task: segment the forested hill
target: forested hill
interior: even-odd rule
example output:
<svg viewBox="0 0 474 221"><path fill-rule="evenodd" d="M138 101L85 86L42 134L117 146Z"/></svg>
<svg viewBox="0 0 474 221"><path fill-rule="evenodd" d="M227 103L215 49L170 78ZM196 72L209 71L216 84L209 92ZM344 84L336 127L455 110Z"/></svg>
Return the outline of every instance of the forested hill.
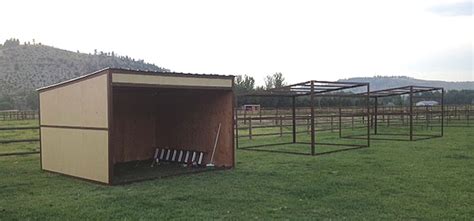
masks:
<svg viewBox="0 0 474 221"><path fill-rule="evenodd" d="M19 40L15 39L11 39L0 45L0 99L10 104L11 108L28 108L29 99L35 99L34 93L37 88L59 82L93 72L108 67L136 69L155 71L169 71L150 63L146 63L142 60L136 60L126 56L118 56L112 52L97 52L90 54L68 51L44 45L30 43L20 44Z"/></svg>
<svg viewBox="0 0 474 221"><path fill-rule="evenodd" d="M442 87L448 90L474 90L474 81L454 82L444 81L428 80L424 80L403 76L376 76L374 77L358 77L340 80L340 81L365 82L369 82L371 90L375 90L394 87L398 87L410 85L425 86Z"/></svg>

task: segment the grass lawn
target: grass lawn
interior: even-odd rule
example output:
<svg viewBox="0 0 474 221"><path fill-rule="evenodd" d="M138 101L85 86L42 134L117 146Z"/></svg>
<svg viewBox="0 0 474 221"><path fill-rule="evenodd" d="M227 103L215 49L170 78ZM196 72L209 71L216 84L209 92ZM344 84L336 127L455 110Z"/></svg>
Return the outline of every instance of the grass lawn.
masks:
<svg viewBox="0 0 474 221"><path fill-rule="evenodd" d="M310 156L238 150L236 168L232 170L215 171L135 183L127 185L109 187L59 175L40 171L38 155L0 157L0 220L31 219L47 220L82 219L112 220L117 219L151 219L155 220L172 219L290 219L294 220L309 219L373 219L417 219L434 220L447 219L470 220L474 219L474 128L446 128L445 137L414 142L373 140L370 148L366 148L318 156Z"/></svg>

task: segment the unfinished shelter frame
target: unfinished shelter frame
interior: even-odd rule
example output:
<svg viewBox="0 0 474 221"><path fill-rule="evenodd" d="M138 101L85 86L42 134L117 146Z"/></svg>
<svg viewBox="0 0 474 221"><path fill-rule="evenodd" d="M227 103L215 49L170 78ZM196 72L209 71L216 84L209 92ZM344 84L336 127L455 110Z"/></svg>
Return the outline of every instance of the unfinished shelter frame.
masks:
<svg viewBox="0 0 474 221"><path fill-rule="evenodd" d="M238 123L239 119L236 111L234 111L235 115L235 140L236 148L246 150L272 152L307 155L311 155L313 156L354 149L362 148L370 146L370 83L354 82L344 82L322 81L312 80L309 81L271 89L238 95L236 95L236 105L238 98L247 97L286 97L291 98L292 132L292 142L288 142L240 147L238 141L239 137L238 133L239 127ZM315 117L316 117L315 108L315 97L350 97L361 98L365 100L364 110L361 115L362 116L367 117L366 125L367 129L366 134L366 145L328 143L316 142ZM310 132L311 142L297 142L296 121L296 97L310 96ZM310 154L276 150L271 150L257 149L263 147L282 145L290 145L293 144L310 144ZM316 153L316 145L341 146L349 147L347 148ZM365 88L366 92L362 94L357 93L351 94L336 94L332 92L340 92L349 89ZM339 124L339 137L342 138L341 127ZM339 119L343 116L340 110L339 112ZM354 114L350 114L349 116L354 116Z"/></svg>
<svg viewBox="0 0 474 221"><path fill-rule="evenodd" d="M373 99L373 111L371 111L371 119L374 130L372 135L400 136L405 135L409 136L409 141L423 140L428 139L436 138L444 136L444 117L445 113L444 108L444 96L445 92L444 88L440 87L419 86L411 85L409 86L405 86L372 91L370 93L370 98ZM409 134L390 134L392 133L384 134L378 133L378 115L379 117L378 108L379 98L389 97L396 96L400 96L403 95L408 95L409 105L408 115L409 119ZM441 114L440 130L440 134L436 135L430 134L414 134L413 126L414 116L415 112L414 112L413 108L415 104L414 99L417 98L434 98L426 96L419 97L415 95L418 93L435 92L437 91L441 91L440 104L441 108L440 112L434 112ZM404 141L408 139L392 138L383 138L371 136L373 140L400 140Z"/></svg>

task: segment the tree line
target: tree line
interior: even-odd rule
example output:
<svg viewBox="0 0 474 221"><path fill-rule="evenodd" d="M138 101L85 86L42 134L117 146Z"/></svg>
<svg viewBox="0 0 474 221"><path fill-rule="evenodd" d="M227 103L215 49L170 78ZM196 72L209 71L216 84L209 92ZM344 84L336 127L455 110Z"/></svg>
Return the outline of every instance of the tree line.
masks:
<svg viewBox="0 0 474 221"><path fill-rule="evenodd" d="M235 77L235 91L236 95L240 95L253 92L266 90L281 87L288 85L282 73L278 72L273 74L267 75L264 79L264 86L256 86L254 77L246 75L240 75ZM239 97L238 102L238 106L241 106L245 104L259 104L263 107L291 107L293 101L288 97ZM362 106L366 103L364 99L355 99L343 97L315 97L315 107L337 107L358 106ZM445 104L451 105L474 104L474 90L448 90L445 95ZM393 105L397 106L402 105L407 105L409 101L407 96L394 96L379 99L379 103L383 105ZM36 92L25 93L20 95L27 105L26 107L31 110L38 110L38 96ZM11 110L16 109L15 101L10 96L0 95L0 110ZM304 96L296 98L296 107L308 107L310 104L309 96ZM441 96L440 92L436 92L432 93L425 93L419 96L426 96L426 101L433 97L439 97ZM353 93L351 92L343 92L346 93ZM420 101L418 98L416 101Z"/></svg>
<svg viewBox="0 0 474 221"><path fill-rule="evenodd" d="M285 78L282 73L278 72L273 74L267 75L264 79L264 86L255 86L255 80L252 76L244 75L237 75L235 81L235 89L236 95L240 95L254 92L263 91L269 89L281 87L287 85ZM239 107L245 104L259 104L263 107L291 107L293 101L288 97L239 97L237 101ZM336 107L359 106L365 105L365 100L360 98L334 97L315 97L315 107ZM453 105L474 104L474 90L450 90L445 93L444 102L448 105ZM407 96L393 96L379 99L379 104L392 106L408 105L409 101ZM440 92L430 92L418 94L419 97L427 97L424 99L416 99L415 102L423 100L433 100L438 101L441 96ZM310 106L310 96L302 96L297 98L295 102L297 107L306 107ZM351 91L346 91L338 93L342 94L351 94ZM371 98L371 103L375 102Z"/></svg>

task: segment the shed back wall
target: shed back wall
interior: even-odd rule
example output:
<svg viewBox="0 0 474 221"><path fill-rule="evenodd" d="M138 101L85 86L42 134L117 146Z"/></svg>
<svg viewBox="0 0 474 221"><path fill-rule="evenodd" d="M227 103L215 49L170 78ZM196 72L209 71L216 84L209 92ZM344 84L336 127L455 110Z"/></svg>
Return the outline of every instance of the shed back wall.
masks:
<svg viewBox="0 0 474 221"><path fill-rule="evenodd" d="M228 90L164 89L146 89L114 88L114 162L125 162L135 160L143 160L152 158L155 147L168 147L174 149L197 150L204 151L209 153L205 161L209 160L219 123L222 124L215 160L217 166L233 166L232 118L233 96L232 91Z"/></svg>

